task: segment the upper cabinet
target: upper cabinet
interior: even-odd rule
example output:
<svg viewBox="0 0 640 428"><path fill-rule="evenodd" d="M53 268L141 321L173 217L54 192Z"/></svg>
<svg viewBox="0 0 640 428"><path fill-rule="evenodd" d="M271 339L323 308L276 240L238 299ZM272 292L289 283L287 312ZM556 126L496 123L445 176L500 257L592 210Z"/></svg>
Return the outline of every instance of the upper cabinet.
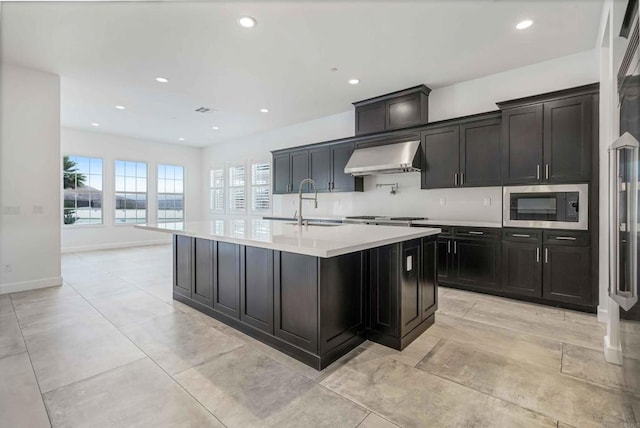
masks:
<svg viewBox="0 0 640 428"><path fill-rule="evenodd" d="M344 168L355 148L354 142L343 142L345 143L322 144L306 149L297 149L281 150L273 153L273 194L298 193L300 182L306 178L311 178L317 183L317 192L338 192L363 191L363 177L355 177L344 173ZM305 184L302 189L304 193L314 191L310 185Z"/></svg>
<svg viewBox="0 0 640 428"><path fill-rule="evenodd" d="M597 95L597 84L498 104L502 110L502 163L504 184L573 183L591 181L593 133L594 109L594 99Z"/></svg>
<svg viewBox="0 0 640 428"><path fill-rule="evenodd" d="M355 107L355 135L362 135L401 129L416 126L428 124L428 97L431 90L423 84L415 87L373 98L353 103Z"/></svg>
<svg viewBox="0 0 640 428"><path fill-rule="evenodd" d="M501 186L500 143L501 120L497 112L459 120L454 120L428 128L422 132L422 141L421 145L422 153L421 185L423 189L461 187Z"/></svg>

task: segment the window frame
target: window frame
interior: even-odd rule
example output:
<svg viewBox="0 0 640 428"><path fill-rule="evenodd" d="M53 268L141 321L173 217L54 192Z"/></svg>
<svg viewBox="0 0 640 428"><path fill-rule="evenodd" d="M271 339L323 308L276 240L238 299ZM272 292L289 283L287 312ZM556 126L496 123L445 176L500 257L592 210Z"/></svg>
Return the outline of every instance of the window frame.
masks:
<svg viewBox="0 0 640 428"><path fill-rule="evenodd" d="M226 214L227 203L226 199L227 195L226 188L227 179L226 174L227 174L225 166L214 166L209 168L209 213L215 215ZM222 208L218 210L213 208L213 201L214 203L213 192L215 190L220 190L222 193ZM222 171L222 186L214 186L214 176L213 178L214 171Z"/></svg>
<svg viewBox="0 0 640 428"><path fill-rule="evenodd" d="M273 195L272 191L273 167L271 160L253 160L249 162L249 180L247 181L249 206L250 214L259 215L270 215L273 211ZM254 209L254 189L258 188L267 188L269 193L268 199L269 205L268 209ZM254 165L268 165L269 169L269 176L266 184L254 184Z"/></svg>
<svg viewBox="0 0 640 428"><path fill-rule="evenodd" d="M85 228L95 228L106 227L105 217L105 161L104 157L89 155L80 155L64 154L61 158L61 169L62 191L61 224L62 228L74 229ZM64 216L66 208L64 194L65 190L64 185L64 157L75 158L84 158L89 159L89 166L91 163L91 159L100 160L101 163L100 176L102 184L100 206L101 215L99 223L74 223L68 224L64 223ZM92 174L90 168L89 173L84 174L89 176L99 174ZM73 209L77 210L77 199Z"/></svg>
<svg viewBox="0 0 640 428"><path fill-rule="evenodd" d="M186 222L186 194L185 190L186 182L186 168L181 165L165 163L156 163L156 223L171 223ZM170 221L160 219L160 193L164 194L175 195L182 194L182 219ZM173 181L175 186L176 181L182 181L182 192L160 192L160 166L167 167L180 168L182 171L182 175L181 180L177 180L175 177L171 179L164 178L161 180L165 180L165 185L167 180Z"/></svg>
<svg viewBox="0 0 640 428"><path fill-rule="evenodd" d="M113 170L113 221L114 226L133 226L137 224L144 224L149 222L149 175L150 171L149 166L150 162L142 160L138 160L117 158L113 160L114 169ZM145 183L146 191L144 192L146 204L145 209L145 217L144 221L128 222L118 222L117 213L118 210L117 205L117 193L130 193L126 191L117 191L117 180L119 176L117 173L117 162L131 162L144 164L146 168L146 172ZM141 178L136 175L136 176L132 177L136 179ZM124 175L125 180L128 176ZM143 192L134 192L137 194ZM125 184L125 190L126 188L126 182Z"/></svg>
<svg viewBox="0 0 640 428"><path fill-rule="evenodd" d="M249 211L247 204L249 199L247 194L248 180L247 162L237 162L235 163L231 163L226 166L226 174L225 191L227 199L226 210L226 214L231 214L246 215ZM231 201L232 194L234 189L242 190L244 194L244 209L233 209ZM244 169L243 184L238 186L231 186L231 172L232 168L238 168L241 167Z"/></svg>

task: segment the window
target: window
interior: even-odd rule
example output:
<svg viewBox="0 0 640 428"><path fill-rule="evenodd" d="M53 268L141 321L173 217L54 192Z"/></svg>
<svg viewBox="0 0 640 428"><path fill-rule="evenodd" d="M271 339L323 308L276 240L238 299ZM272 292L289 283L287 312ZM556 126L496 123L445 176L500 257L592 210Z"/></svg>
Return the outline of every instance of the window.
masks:
<svg viewBox="0 0 640 428"><path fill-rule="evenodd" d="M158 164L158 222L179 222L184 220L184 169L180 166Z"/></svg>
<svg viewBox="0 0 640 428"><path fill-rule="evenodd" d="M212 169L210 172L210 211L213 213L224 213L225 208L224 199L225 175L223 166L220 168Z"/></svg>
<svg viewBox="0 0 640 428"><path fill-rule="evenodd" d="M231 165L228 169L228 187L229 209L229 213L244 213L246 210L246 169L245 165Z"/></svg>
<svg viewBox="0 0 640 428"><path fill-rule="evenodd" d="M102 185L103 167L102 159L97 158L74 156L63 156L63 186L64 190L63 221L65 225L102 224L103 220L102 213L102 195L103 189Z"/></svg>
<svg viewBox="0 0 640 428"><path fill-rule="evenodd" d="M115 165L115 194L116 198L115 209L115 224L145 223L147 219L147 165L143 162L124 161L116 160Z"/></svg>
<svg viewBox="0 0 640 428"><path fill-rule="evenodd" d="M263 213L271 211L271 167L269 162L251 163L251 211L258 213Z"/></svg>

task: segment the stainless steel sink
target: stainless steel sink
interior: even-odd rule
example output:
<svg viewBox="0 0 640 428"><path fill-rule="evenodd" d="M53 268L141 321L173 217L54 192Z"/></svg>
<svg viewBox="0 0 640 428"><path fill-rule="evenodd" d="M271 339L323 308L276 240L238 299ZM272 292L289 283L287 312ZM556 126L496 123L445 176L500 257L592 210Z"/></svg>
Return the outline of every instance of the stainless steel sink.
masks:
<svg viewBox="0 0 640 428"><path fill-rule="evenodd" d="M303 223L303 226L312 226L329 227L342 226L342 224L340 223L319 222L310 222L308 223ZM287 223L285 224L294 225L299 225L296 223Z"/></svg>

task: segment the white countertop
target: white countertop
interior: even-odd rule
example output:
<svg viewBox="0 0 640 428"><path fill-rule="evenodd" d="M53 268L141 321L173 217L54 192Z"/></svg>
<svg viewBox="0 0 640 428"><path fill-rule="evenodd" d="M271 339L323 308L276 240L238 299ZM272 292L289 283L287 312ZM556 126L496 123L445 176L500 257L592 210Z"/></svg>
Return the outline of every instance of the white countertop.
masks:
<svg viewBox="0 0 640 428"><path fill-rule="evenodd" d="M419 225L453 226L474 227L499 228L503 225L499 222L481 222L475 221L453 220L447 220L429 219L427 220L420 220L412 221L412 224Z"/></svg>
<svg viewBox="0 0 640 428"><path fill-rule="evenodd" d="M134 226L138 228L194 237L306 255L327 258L349 253L440 233L440 229L423 227L417 228L389 226L350 224L342 224L331 226L322 226L314 225L301 227L281 221L260 219L232 218L198 222L145 224Z"/></svg>

